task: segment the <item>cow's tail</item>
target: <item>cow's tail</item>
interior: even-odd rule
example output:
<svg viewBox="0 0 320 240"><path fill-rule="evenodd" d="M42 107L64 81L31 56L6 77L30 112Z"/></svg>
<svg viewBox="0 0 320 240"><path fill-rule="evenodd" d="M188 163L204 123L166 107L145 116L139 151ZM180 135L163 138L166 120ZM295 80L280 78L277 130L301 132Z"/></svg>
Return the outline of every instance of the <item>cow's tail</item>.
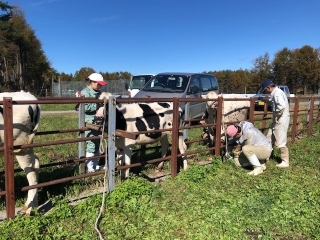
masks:
<svg viewBox="0 0 320 240"><path fill-rule="evenodd" d="M33 141L34 136L35 136L39 126L40 120L41 111L40 109L40 105L36 104L35 107L36 108L32 108L33 110L31 113L29 112L31 119L32 123L32 127L31 131L26 140L23 144L31 144ZM19 153L28 151L29 148L25 148L27 149L15 149L14 152L15 154L19 154Z"/></svg>
<svg viewBox="0 0 320 240"><path fill-rule="evenodd" d="M35 110L33 114L33 132L36 132L39 126L41 113L40 105L38 104L36 104Z"/></svg>
<svg viewBox="0 0 320 240"><path fill-rule="evenodd" d="M27 140L26 144L28 144L32 143L34 137L38 129L40 122L41 111L40 106L41 105L37 104L35 106L34 112L33 110L32 122L33 120L32 125L33 126L32 131Z"/></svg>

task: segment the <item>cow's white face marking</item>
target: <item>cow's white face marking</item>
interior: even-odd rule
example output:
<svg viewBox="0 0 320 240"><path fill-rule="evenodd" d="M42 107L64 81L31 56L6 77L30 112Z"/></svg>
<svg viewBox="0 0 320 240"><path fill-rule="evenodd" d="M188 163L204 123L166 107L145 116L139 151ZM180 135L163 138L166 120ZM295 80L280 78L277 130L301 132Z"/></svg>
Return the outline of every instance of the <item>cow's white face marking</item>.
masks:
<svg viewBox="0 0 320 240"><path fill-rule="evenodd" d="M201 95L202 98L205 99L217 99L219 95L216 92L212 91L210 92L209 93L205 95ZM212 100L214 101L207 101L206 104L206 108L209 109L213 109L217 107L217 100Z"/></svg>

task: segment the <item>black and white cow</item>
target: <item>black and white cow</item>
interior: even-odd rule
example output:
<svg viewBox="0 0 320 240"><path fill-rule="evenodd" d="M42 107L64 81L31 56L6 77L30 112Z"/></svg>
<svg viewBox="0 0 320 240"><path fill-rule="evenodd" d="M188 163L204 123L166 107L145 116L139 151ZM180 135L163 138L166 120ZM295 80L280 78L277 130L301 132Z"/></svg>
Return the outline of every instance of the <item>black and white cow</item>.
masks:
<svg viewBox="0 0 320 240"><path fill-rule="evenodd" d="M235 99L233 100L223 101L222 111L221 138L221 142L225 142L225 138L226 136L225 131L227 126L226 122L235 122L246 121L248 118L250 106L250 102L249 99L244 101L237 100L237 98L243 98L243 95L234 94L230 94L224 95L222 94L218 95L216 92L212 91L205 95L200 96L204 99L214 99L206 102L206 106L205 123L208 124L217 123L217 97L221 96L225 99ZM214 142L216 131L216 126L208 127L210 141L210 145L214 146Z"/></svg>
<svg viewBox="0 0 320 240"><path fill-rule="evenodd" d="M130 132L137 132L153 130L159 130L172 128L173 120L173 103L169 102L156 102L152 103L141 103L123 104L116 107L116 129L118 129ZM122 137L116 137L116 147L123 150L123 159L122 164L129 165L131 164L132 147L136 144L142 145L151 144L160 141L162 150L162 157L166 156L169 147L168 134L171 134L171 131L167 131L163 132L159 132L139 134L135 140ZM186 145L183 139L182 131L179 134L179 142L178 144L180 153L184 154L186 150ZM110 98L111 94L109 93L102 93L99 98L100 99ZM187 161L185 156L183 156L183 168L187 169ZM97 116L103 115L103 107L100 107L97 112ZM123 177L129 177L129 169L125 169L125 173ZM157 168L160 169L164 166L162 161ZM179 109L181 116L182 110ZM107 117L105 117L106 121Z"/></svg>
<svg viewBox="0 0 320 240"><path fill-rule="evenodd" d="M33 142L33 137L35 136L40 120L40 108L38 104L30 104L28 105L13 105L13 133L14 145L29 144ZM28 180L29 186L34 185L38 183L39 161L37 157L34 153L33 148L26 149L18 149L14 151L15 156L20 166L25 172ZM32 209L38 207L37 189L32 189L28 191L28 195L27 199L22 208L20 212L29 215ZM37 98L28 92L20 91L22 92L6 92L0 93L0 101L3 101L3 97L10 97L14 100L37 100ZM0 105L0 146L3 147L5 139L4 132L5 125L4 127L3 105ZM3 152L0 153L3 157Z"/></svg>

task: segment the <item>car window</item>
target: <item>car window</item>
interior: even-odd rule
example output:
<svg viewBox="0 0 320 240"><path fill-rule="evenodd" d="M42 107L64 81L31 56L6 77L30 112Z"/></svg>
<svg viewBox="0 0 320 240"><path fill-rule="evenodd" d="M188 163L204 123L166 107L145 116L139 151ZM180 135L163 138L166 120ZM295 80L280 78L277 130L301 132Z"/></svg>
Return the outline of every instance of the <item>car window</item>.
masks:
<svg viewBox="0 0 320 240"><path fill-rule="evenodd" d="M188 83L188 78L187 76L179 75L157 75L151 79L145 86L143 89L147 91L162 92L184 92Z"/></svg>
<svg viewBox="0 0 320 240"><path fill-rule="evenodd" d="M211 90L218 90L219 88L218 87L218 83L216 78L214 77L210 77L211 87L210 91Z"/></svg>
<svg viewBox="0 0 320 240"><path fill-rule="evenodd" d="M256 94L263 94L261 86L258 91L257 90Z"/></svg>
<svg viewBox="0 0 320 240"><path fill-rule="evenodd" d="M191 88L192 86L196 86L199 87L200 90L200 86L199 79L197 78L193 78L190 83L188 92L191 93Z"/></svg>
<svg viewBox="0 0 320 240"><path fill-rule="evenodd" d="M141 89L145 84L151 77L150 75L150 77L144 76L133 76L133 77L130 83L130 88L135 89Z"/></svg>
<svg viewBox="0 0 320 240"><path fill-rule="evenodd" d="M288 95L289 94L290 94L289 90L287 86L279 86L279 87L284 93Z"/></svg>
<svg viewBox="0 0 320 240"><path fill-rule="evenodd" d="M210 78L206 76L201 76L200 79L201 84L202 88L201 90L205 92L206 91L212 90L210 89L212 88Z"/></svg>

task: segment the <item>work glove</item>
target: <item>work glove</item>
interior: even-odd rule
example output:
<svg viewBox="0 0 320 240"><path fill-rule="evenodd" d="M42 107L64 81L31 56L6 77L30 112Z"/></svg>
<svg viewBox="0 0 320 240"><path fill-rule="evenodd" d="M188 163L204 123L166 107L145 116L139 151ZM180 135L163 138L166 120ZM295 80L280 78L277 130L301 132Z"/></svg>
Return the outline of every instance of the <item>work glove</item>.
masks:
<svg viewBox="0 0 320 240"><path fill-rule="evenodd" d="M239 156L241 152L241 145L237 145L237 147L236 145L232 151L233 155L235 155Z"/></svg>
<svg viewBox="0 0 320 240"><path fill-rule="evenodd" d="M225 154L225 159L228 160L233 160L233 156L229 154L231 153L227 152Z"/></svg>

